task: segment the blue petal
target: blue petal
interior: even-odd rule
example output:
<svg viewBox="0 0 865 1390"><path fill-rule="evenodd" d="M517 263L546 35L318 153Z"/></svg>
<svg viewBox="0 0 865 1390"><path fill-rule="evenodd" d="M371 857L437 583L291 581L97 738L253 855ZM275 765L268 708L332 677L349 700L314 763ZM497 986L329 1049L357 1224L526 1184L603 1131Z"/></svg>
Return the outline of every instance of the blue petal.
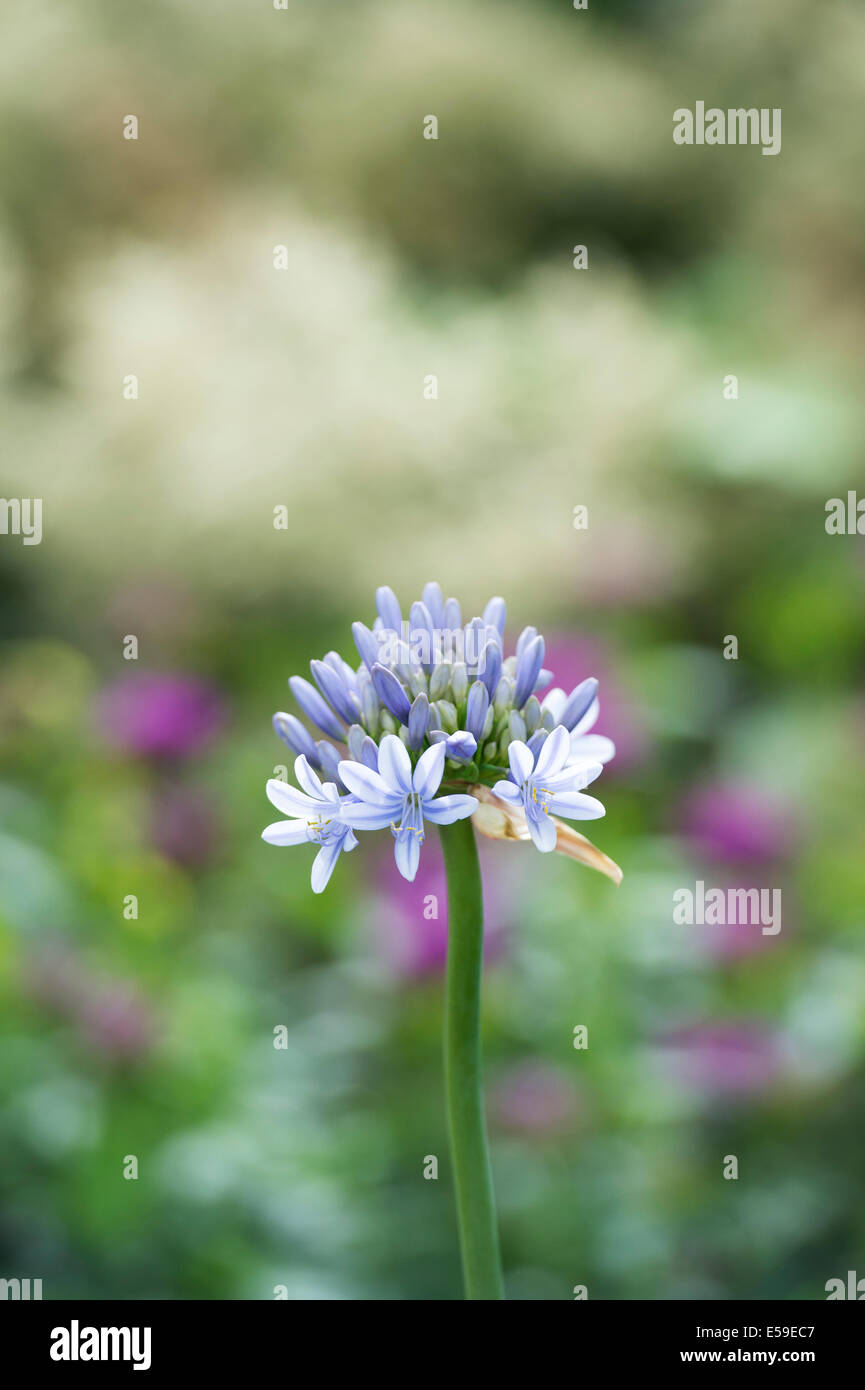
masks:
<svg viewBox="0 0 865 1390"><path fill-rule="evenodd" d="M440 585L434 581L430 581L423 588L422 599L432 618L434 625L440 629L443 625L444 601Z"/></svg>
<svg viewBox="0 0 865 1390"><path fill-rule="evenodd" d="M598 681L594 678L587 678L572 691L559 715L559 722L570 731L580 722L592 705L598 689Z"/></svg>
<svg viewBox="0 0 865 1390"><path fill-rule="evenodd" d="M325 661L313 660L310 664L312 675L322 694L341 717L350 724L360 717L360 704L355 695L350 691L343 676L335 670L333 666Z"/></svg>
<svg viewBox="0 0 865 1390"><path fill-rule="evenodd" d="M447 757L459 762L467 762L471 760L477 750L477 742L473 735L467 730L459 730L446 738L446 745Z"/></svg>
<svg viewBox="0 0 865 1390"><path fill-rule="evenodd" d="M460 603L454 598L448 598L445 603L443 618L443 627L447 630L454 632L462 628L462 617Z"/></svg>
<svg viewBox="0 0 865 1390"><path fill-rule="evenodd" d="M364 740L360 752L360 761L373 770L378 772L378 747L372 738L368 736Z"/></svg>
<svg viewBox="0 0 865 1390"><path fill-rule="evenodd" d="M289 686L298 704L305 714L324 732L332 737L339 739L344 737L344 729L326 702L308 681L298 676L292 676L289 681Z"/></svg>
<svg viewBox="0 0 865 1390"><path fill-rule="evenodd" d="M430 712L429 697L422 691L415 698L411 706L408 723L409 741L411 748L416 750L421 747L428 728Z"/></svg>
<svg viewBox="0 0 865 1390"><path fill-rule="evenodd" d="M543 637L534 637L526 644L517 661L516 683L514 695L514 707L520 710L534 690L536 681L543 662L545 646Z"/></svg>
<svg viewBox="0 0 865 1390"><path fill-rule="evenodd" d="M483 617L485 623L490 624L497 628L499 635L503 637L506 621L506 607L505 600L500 597L494 597L489 600L484 610Z"/></svg>
<svg viewBox="0 0 865 1390"><path fill-rule="evenodd" d="M273 727L279 738L296 755L303 754L313 762L317 763L318 759L314 740L306 729L295 716L284 712L279 712L273 715Z"/></svg>
<svg viewBox="0 0 865 1390"><path fill-rule="evenodd" d="M396 676L389 670L381 664L375 664L371 671L374 687L379 698L392 714L402 723L407 723L410 710L410 702L402 685Z"/></svg>
<svg viewBox="0 0 865 1390"><path fill-rule="evenodd" d="M319 740L316 745L320 764L326 777L334 781L339 779L339 765L342 754L335 747L323 740Z"/></svg>
<svg viewBox="0 0 865 1390"><path fill-rule="evenodd" d="M516 657L520 658L525 648L537 635L537 631L535 627L528 626L522 630L517 640L516 649Z"/></svg>
<svg viewBox="0 0 865 1390"><path fill-rule="evenodd" d="M376 591L376 605L378 613L384 627L397 633L401 631L402 620L400 607L395 594L389 586L381 586Z"/></svg>
<svg viewBox="0 0 865 1390"><path fill-rule="evenodd" d="M478 740L482 737L483 727L490 701L489 692L481 681L477 680L472 683L468 693L465 722L467 730Z"/></svg>
<svg viewBox="0 0 865 1390"><path fill-rule="evenodd" d="M534 757L536 757L540 751L549 735L546 729L540 728L528 739L527 746Z"/></svg>
<svg viewBox="0 0 865 1390"><path fill-rule="evenodd" d="M488 642L483 652L479 666L479 676L487 690L491 701L494 697L502 669L502 654L501 647Z"/></svg>
<svg viewBox="0 0 865 1390"><path fill-rule="evenodd" d="M421 663L428 674L431 670L435 660L434 645L434 626L430 612L423 602L413 602L410 611L410 648L413 661Z"/></svg>
<svg viewBox="0 0 865 1390"><path fill-rule="evenodd" d="M355 644L362 661L369 669L378 659L379 643L375 636L367 626L360 622L353 622L352 631Z"/></svg>

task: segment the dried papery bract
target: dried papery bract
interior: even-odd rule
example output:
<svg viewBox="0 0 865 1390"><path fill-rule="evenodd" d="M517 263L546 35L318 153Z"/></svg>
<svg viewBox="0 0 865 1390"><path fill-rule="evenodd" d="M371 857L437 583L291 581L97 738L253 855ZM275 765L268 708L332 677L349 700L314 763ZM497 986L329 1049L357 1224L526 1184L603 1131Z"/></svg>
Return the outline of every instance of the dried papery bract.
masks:
<svg viewBox="0 0 865 1390"><path fill-rule="evenodd" d="M473 785L470 790L480 804L472 819L477 832L490 839L528 841L531 837L525 815L521 810L503 801L485 786ZM623 879L622 869L587 838L559 818L552 817L557 833L555 851L603 874L618 885Z"/></svg>

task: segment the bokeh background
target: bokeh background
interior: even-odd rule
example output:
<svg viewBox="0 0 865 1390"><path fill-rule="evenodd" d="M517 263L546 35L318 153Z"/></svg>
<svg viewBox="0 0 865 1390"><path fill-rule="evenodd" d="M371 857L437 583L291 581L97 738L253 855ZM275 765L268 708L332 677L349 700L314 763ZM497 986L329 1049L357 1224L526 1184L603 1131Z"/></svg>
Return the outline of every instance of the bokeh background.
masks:
<svg viewBox="0 0 865 1390"><path fill-rule="evenodd" d="M269 717L290 704L285 679L333 646L351 657L350 620L371 621L373 588L386 581L407 601L433 576L474 612L492 592L507 597L512 632L531 622L546 633L561 684L595 673L618 756L598 786L608 814L590 833L626 869L622 888L530 847L485 847L489 939L484 1011L489 1114L509 1295L517 1299L618 1298L825 1298L824 1283L865 1260L861 1162L865 1096L863 540L824 532L824 503L863 482L861 361L865 352L865 14L858 3L756 0L503 3L339 4L236 0L68 0L63 6L8 6L1 19L0 446L3 495L44 499L42 545L1 536L0 756L0 1276L43 1278L44 1297L268 1299L447 1299L460 1293L441 1081L440 1030L446 920L425 920L422 901L443 886L433 837L413 890L397 877L386 836L368 837L315 899L306 854L263 845L265 778L286 759ZM783 108L783 153L673 146L672 110L695 103ZM672 893L701 877L708 885L781 887L782 933L673 925ZM122 139L124 115L139 116L139 141ZM422 1179L424 1156L440 1157L439 1181ZM589 270L572 268L573 245L589 246ZM438 142L421 138L425 115L439 117ZM739 1156L739 1181L721 1178L727 1154ZM575 1025L589 1026L589 1050L573 1050ZM123 1180L124 1156L138 1156L139 1180ZM574 506L589 507L589 530L573 529ZM740 377L737 402L721 393L728 373ZM138 661L123 660L125 636L138 636Z"/></svg>

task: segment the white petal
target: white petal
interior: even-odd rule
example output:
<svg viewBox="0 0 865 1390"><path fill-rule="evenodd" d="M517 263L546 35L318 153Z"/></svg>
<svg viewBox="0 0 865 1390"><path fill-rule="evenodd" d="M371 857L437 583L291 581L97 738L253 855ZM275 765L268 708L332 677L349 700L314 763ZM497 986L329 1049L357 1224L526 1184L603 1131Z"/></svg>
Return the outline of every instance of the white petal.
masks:
<svg viewBox="0 0 865 1390"><path fill-rule="evenodd" d="M604 736L595 734L581 734L575 740L572 734L571 749L571 758L586 758L603 763L610 761L615 755L615 746L611 739Z"/></svg>
<svg viewBox="0 0 865 1390"><path fill-rule="evenodd" d="M563 816L569 819L594 819L604 817L605 809L602 803L593 797L580 792L563 792L552 797L549 802L550 809L556 814Z"/></svg>
<svg viewBox="0 0 865 1390"><path fill-rule="evenodd" d="M527 818L528 828L532 839L538 849L542 852L551 852L556 848L557 831L555 823L551 817L546 814L537 819L531 817Z"/></svg>
<svg viewBox="0 0 865 1390"><path fill-rule="evenodd" d="M389 804L396 794L380 774L360 763L350 760L344 760L339 763L339 771L341 779L346 787L362 801L375 805Z"/></svg>
<svg viewBox="0 0 865 1390"><path fill-rule="evenodd" d="M424 803L423 810L424 818L435 824L450 824L457 820L465 818L474 813L478 805L477 799L471 796L462 794L454 794L440 797Z"/></svg>
<svg viewBox="0 0 865 1390"><path fill-rule="evenodd" d="M570 734L562 725L558 725L549 735L540 748L534 771L535 778L543 779L556 773L562 768L570 752Z"/></svg>
<svg viewBox="0 0 865 1390"><path fill-rule="evenodd" d="M433 797L441 782L443 773L446 753L446 743L437 743L426 750L421 756L414 771L413 784L414 791L424 800Z"/></svg>
<svg viewBox="0 0 865 1390"><path fill-rule="evenodd" d="M311 885L313 892L320 893L326 887L342 848L341 842L335 841L321 847L314 860L311 873Z"/></svg>
<svg viewBox="0 0 865 1390"><path fill-rule="evenodd" d="M403 799L394 795L391 802L385 805L360 802L355 802L349 805L344 802L341 808L340 817L343 823L355 828L365 830L382 829L401 819Z"/></svg>
<svg viewBox="0 0 865 1390"><path fill-rule="evenodd" d="M400 873L408 881L413 881L416 875L420 856L420 845L419 838L413 834L397 838L395 845L395 860Z"/></svg>
<svg viewBox="0 0 865 1390"><path fill-rule="evenodd" d="M261 838L267 842L278 846L297 845L308 841L308 829L307 822L303 820L282 820L269 825L262 833Z"/></svg>
<svg viewBox="0 0 865 1390"><path fill-rule="evenodd" d="M582 735L592 728L598 719L600 706L597 694L586 712L574 727L571 732L572 737Z"/></svg>
<svg viewBox="0 0 865 1390"><path fill-rule="evenodd" d="M412 791L412 769L408 752L401 740L394 735L386 735L381 742L379 750L379 773L390 790L404 795Z"/></svg>
<svg viewBox="0 0 865 1390"><path fill-rule="evenodd" d="M534 758L526 744L518 740L513 740L508 747L508 754L511 772L516 783L519 787L531 776L534 766Z"/></svg>
<svg viewBox="0 0 865 1390"><path fill-rule="evenodd" d="M322 800L324 795L322 783L304 755L300 755L295 761L294 768L296 778L301 788L311 797L316 800Z"/></svg>
<svg viewBox="0 0 865 1390"><path fill-rule="evenodd" d="M320 803L288 784L278 779L269 779L266 785L267 796L270 801L279 811L288 816L295 817L308 817L312 815L317 815L320 811Z"/></svg>
<svg viewBox="0 0 865 1390"><path fill-rule="evenodd" d="M567 697L565 691L561 688L557 687L549 690L546 694L541 705L542 711L547 711L552 714L554 723L558 722L558 718L563 708Z"/></svg>
<svg viewBox="0 0 865 1390"><path fill-rule="evenodd" d="M499 781L493 786L492 790L495 795L513 805L521 805L523 800L520 790L511 781Z"/></svg>
<svg viewBox="0 0 865 1390"><path fill-rule="evenodd" d="M569 763L559 772L543 781L545 789L554 793L577 791L581 790L595 780L603 770L603 766L600 762L582 759L576 762Z"/></svg>

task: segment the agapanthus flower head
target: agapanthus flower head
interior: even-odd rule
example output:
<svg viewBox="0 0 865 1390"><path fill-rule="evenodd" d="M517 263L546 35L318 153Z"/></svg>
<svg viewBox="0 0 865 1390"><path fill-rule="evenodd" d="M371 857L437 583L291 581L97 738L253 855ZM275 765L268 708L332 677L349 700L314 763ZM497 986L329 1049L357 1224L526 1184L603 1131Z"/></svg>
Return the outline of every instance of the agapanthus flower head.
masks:
<svg viewBox="0 0 865 1390"><path fill-rule="evenodd" d="M293 819L269 826L262 836L272 844L297 844L311 839L321 846L313 870L313 890L324 888L340 852L358 844L353 831L391 830L398 871L411 882L417 871L427 821L441 826L471 816L480 832L494 838L531 839L542 852L558 848L616 878L622 876L604 855L576 852L556 814L571 820L603 816L602 803L583 792L615 750L608 740L585 739L598 710L597 680L587 676L569 693L556 688L543 695L554 674L544 668L545 640L532 626L522 630L513 653L504 654L505 602L494 596L480 615L464 622L459 603L431 581L405 617L395 593L387 586L376 590L377 616L370 627L358 620L351 627L360 662L353 666L335 651L310 663L311 682L297 675L289 679L290 690L312 730L295 715L283 711L274 716L275 732L296 755L295 774L302 791L272 779L266 788L271 802Z"/></svg>

